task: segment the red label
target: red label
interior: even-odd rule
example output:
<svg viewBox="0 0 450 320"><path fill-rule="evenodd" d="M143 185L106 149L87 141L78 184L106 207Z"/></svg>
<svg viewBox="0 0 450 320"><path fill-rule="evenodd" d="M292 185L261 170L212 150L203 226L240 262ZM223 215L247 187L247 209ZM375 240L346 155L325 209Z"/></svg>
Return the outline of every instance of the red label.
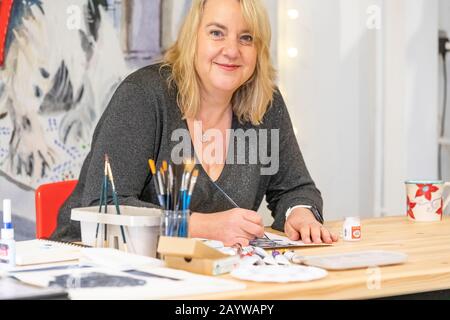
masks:
<svg viewBox="0 0 450 320"><path fill-rule="evenodd" d="M5 244L0 244L0 256L3 257L7 256L8 254L8 252L9 246Z"/></svg>
<svg viewBox="0 0 450 320"><path fill-rule="evenodd" d="M355 227L352 227L352 239L360 239L361 237L361 227L359 226Z"/></svg>

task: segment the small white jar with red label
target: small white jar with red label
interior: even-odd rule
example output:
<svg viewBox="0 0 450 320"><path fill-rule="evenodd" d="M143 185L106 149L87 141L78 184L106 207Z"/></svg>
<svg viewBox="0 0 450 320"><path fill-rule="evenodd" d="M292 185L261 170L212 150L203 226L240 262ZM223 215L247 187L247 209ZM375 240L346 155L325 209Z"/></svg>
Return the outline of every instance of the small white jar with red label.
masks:
<svg viewBox="0 0 450 320"><path fill-rule="evenodd" d="M358 217L347 217L344 222L343 229L343 240L346 241L360 241L361 239L361 225L360 218Z"/></svg>

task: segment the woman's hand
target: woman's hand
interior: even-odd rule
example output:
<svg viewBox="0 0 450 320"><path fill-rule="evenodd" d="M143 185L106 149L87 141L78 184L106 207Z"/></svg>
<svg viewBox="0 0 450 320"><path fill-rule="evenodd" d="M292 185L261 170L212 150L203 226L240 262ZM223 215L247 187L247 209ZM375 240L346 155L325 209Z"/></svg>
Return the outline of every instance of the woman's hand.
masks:
<svg viewBox="0 0 450 320"><path fill-rule="evenodd" d="M323 243L331 244L333 242L338 242L338 237L334 234L327 230L321 223L317 221L313 213L309 209L305 208L296 208L289 216L285 223L285 232L290 239L295 241L300 240L307 244L314 243L318 244Z"/></svg>
<svg viewBox="0 0 450 320"><path fill-rule="evenodd" d="M244 246L249 246L249 241L256 238L260 238L264 236L264 228L262 218L254 211L237 208L226 211L209 214L193 213L190 218L189 229L190 237L204 238L222 241L225 246L231 246L238 243Z"/></svg>

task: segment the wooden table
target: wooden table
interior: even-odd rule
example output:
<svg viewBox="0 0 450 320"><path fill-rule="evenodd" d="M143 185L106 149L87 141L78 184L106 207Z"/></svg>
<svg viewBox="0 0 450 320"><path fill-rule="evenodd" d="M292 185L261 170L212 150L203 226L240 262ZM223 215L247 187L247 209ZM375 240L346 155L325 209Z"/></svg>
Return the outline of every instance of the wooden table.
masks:
<svg viewBox="0 0 450 320"><path fill-rule="evenodd" d="M248 289L236 292L228 292L191 297L187 299L364 299L394 296L450 289L450 217L444 217L443 222L431 223L420 223L408 221L406 217L388 217L362 221L362 240L358 242L344 242L340 239L333 247L321 247L300 249L301 255L314 255L329 254L379 249L404 252L408 255L408 262L402 265L390 266L378 268L342 271L330 271L326 278L312 282L287 284L266 284L246 282ZM339 234L343 221L338 221L324 224L332 231ZM226 275L222 278L231 279L230 275Z"/></svg>

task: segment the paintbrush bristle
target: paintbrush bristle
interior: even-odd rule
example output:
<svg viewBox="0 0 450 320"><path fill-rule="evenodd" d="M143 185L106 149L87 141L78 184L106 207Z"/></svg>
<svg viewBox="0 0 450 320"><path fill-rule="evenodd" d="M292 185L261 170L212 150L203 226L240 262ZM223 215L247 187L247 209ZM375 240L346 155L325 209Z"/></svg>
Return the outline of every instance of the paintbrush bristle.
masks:
<svg viewBox="0 0 450 320"><path fill-rule="evenodd" d="M185 161L184 171L187 172L191 173L195 166L195 162L191 159L187 159L189 160Z"/></svg>
<svg viewBox="0 0 450 320"><path fill-rule="evenodd" d="M115 187L114 180L111 167L109 162L108 161L107 166L108 176L110 180L112 187L112 188L115 193Z"/></svg>
<svg viewBox="0 0 450 320"><path fill-rule="evenodd" d="M156 167L155 163L153 159L149 159L148 161L151 171L152 175L155 175L156 173Z"/></svg>
<svg viewBox="0 0 450 320"><path fill-rule="evenodd" d="M199 170L197 169L196 168L193 172L192 176L196 178L197 178L199 174Z"/></svg>
<svg viewBox="0 0 450 320"><path fill-rule="evenodd" d="M107 176L108 174L107 167L108 163L108 159L106 154L105 156L104 167L104 176Z"/></svg>

